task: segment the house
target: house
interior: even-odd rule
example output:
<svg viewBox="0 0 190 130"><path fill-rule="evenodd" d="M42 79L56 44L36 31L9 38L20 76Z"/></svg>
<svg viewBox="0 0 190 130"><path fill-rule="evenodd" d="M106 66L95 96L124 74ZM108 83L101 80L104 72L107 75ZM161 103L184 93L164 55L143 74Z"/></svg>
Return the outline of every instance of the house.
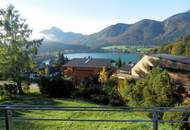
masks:
<svg viewBox="0 0 190 130"><path fill-rule="evenodd" d="M64 69L64 75L72 78L73 80L76 84L80 83L80 82L85 80L86 78L90 79L97 78L99 74L103 67L106 67L109 71L110 73L113 69L112 65L113 63L113 61L109 59L96 59L89 57L87 58L78 58L70 60L70 61L63 65Z"/></svg>
<svg viewBox="0 0 190 130"><path fill-rule="evenodd" d="M131 75L131 69L133 68L134 64L126 64L117 69L117 71L111 76L118 78L119 79L123 79L121 80L125 79L129 79L134 78L132 79L137 79L137 77Z"/></svg>
<svg viewBox="0 0 190 130"><path fill-rule="evenodd" d="M190 91L190 57L182 56L177 56L166 54L152 54L150 55L144 55L144 57L132 68L131 73L134 76L140 77L144 77L144 75L148 73L153 67L158 66L168 71L168 73L173 80L177 83L181 84L182 85L186 88L187 91Z"/></svg>

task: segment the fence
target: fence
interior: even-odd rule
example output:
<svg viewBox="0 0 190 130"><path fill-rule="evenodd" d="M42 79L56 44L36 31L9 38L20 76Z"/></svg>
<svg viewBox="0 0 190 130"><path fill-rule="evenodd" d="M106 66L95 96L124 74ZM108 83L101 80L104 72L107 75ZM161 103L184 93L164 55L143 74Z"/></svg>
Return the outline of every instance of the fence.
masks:
<svg viewBox="0 0 190 130"><path fill-rule="evenodd" d="M166 122L171 123L190 123L190 121L186 121L168 120L159 120L159 113L164 112L182 112L189 113L190 111L190 107L170 108L172 107L151 107L153 108L147 107L108 107L110 106L105 107L87 106L83 107L75 106L65 106L59 107L49 106L45 106L19 105L0 105L0 110L5 112L4 117L0 117L1 120L4 120L5 124L5 129L8 130L14 130L13 120L26 121L26 120L31 121L29 120L42 121L40 120L47 121L56 121L75 122L135 122L152 122L153 126L153 130L158 130L159 124L160 123ZM152 113L153 117L152 119L148 120L110 120L86 119L75 119L67 118L69 119L63 118L42 118L38 117L34 118L14 116L13 113L14 111L18 111L21 110L44 110L63 111L75 111L79 112L83 111L88 112L98 111L103 112L145 112Z"/></svg>

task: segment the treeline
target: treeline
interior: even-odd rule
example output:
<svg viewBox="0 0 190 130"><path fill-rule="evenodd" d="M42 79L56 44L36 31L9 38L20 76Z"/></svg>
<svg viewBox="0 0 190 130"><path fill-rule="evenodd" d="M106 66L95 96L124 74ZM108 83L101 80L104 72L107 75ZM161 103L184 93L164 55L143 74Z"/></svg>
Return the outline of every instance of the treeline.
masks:
<svg viewBox="0 0 190 130"><path fill-rule="evenodd" d="M190 56L190 36L185 37L181 38L174 42L166 45L164 45L161 47L156 49L155 51L159 53L166 53L174 55L177 55Z"/></svg>

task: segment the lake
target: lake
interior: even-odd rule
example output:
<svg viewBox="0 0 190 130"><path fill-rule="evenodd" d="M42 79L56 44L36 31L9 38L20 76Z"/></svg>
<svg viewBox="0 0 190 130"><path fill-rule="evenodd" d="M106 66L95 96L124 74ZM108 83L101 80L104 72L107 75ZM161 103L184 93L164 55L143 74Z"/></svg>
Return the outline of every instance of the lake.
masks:
<svg viewBox="0 0 190 130"><path fill-rule="evenodd" d="M90 57L95 58L104 58L116 60L116 61L120 58L123 60L121 61L130 62L128 61L136 62L140 60L141 56L141 54L135 53L122 53L110 52L108 53L79 53L65 54L65 57L66 55L69 59L78 58L82 58L90 56Z"/></svg>

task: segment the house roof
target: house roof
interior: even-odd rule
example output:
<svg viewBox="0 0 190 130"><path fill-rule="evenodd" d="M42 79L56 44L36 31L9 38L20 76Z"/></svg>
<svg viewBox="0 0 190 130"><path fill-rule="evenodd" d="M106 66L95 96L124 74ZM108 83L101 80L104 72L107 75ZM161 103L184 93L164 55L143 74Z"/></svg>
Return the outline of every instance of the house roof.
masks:
<svg viewBox="0 0 190 130"><path fill-rule="evenodd" d="M124 65L119 68L119 70L130 72L133 66L131 65L127 65L129 64L125 65Z"/></svg>
<svg viewBox="0 0 190 130"><path fill-rule="evenodd" d="M190 57L184 56L178 56L166 54L152 54L151 56L157 57L161 59L171 60L169 61L177 62L185 64L190 64Z"/></svg>
<svg viewBox="0 0 190 130"><path fill-rule="evenodd" d="M96 68L111 67L111 61L113 60L109 59L101 59L85 58L77 58L70 60L70 61L63 65L63 67L83 67Z"/></svg>

